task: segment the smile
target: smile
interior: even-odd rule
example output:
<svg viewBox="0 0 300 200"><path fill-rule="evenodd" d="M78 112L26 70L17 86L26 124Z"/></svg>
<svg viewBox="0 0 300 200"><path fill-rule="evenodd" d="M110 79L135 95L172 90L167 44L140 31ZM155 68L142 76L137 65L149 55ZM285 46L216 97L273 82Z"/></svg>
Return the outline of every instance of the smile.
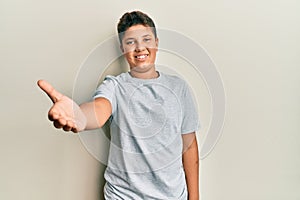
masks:
<svg viewBox="0 0 300 200"><path fill-rule="evenodd" d="M140 55L134 56L137 60L145 60L148 56L148 54L144 54Z"/></svg>

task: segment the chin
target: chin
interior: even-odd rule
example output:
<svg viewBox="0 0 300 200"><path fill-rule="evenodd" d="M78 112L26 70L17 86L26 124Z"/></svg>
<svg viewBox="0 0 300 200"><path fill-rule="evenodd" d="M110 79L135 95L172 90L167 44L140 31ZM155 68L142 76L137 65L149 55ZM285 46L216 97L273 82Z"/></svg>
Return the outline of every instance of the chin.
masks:
<svg viewBox="0 0 300 200"><path fill-rule="evenodd" d="M129 68L133 71L142 72L146 72L152 69L155 65L153 64L141 64L139 65L132 66Z"/></svg>

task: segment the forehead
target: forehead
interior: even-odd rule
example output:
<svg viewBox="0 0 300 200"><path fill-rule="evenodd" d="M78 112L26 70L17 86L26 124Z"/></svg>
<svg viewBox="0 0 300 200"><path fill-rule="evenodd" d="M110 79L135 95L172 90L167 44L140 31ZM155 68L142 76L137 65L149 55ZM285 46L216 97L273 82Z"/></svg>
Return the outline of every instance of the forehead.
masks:
<svg viewBox="0 0 300 200"><path fill-rule="evenodd" d="M153 30L152 27L150 27L142 25L135 25L130 27L124 32L124 36L123 38L125 39L129 38L133 38L142 37L148 35L154 36Z"/></svg>

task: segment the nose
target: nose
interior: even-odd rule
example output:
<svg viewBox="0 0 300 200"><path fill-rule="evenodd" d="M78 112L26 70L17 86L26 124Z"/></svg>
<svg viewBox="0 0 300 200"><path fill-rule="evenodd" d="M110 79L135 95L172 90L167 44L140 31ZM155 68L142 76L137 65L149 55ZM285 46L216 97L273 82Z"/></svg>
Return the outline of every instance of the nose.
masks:
<svg viewBox="0 0 300 200"><path fill-rule="evenodd" d="M140 52L144 50L145 48L145 46L140 42L136 42L135 50L136 52Z"/></svg>

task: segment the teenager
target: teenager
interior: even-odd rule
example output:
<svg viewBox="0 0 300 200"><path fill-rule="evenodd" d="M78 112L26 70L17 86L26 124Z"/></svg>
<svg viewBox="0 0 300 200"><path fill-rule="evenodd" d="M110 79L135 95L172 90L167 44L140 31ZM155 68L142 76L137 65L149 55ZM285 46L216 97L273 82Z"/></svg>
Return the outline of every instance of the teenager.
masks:
<svg viewBox="0 0 300 200"><path fill-rule="evenodd" d="M107 169L104 176L106 180L104 191L105 199L111 200L120 199L162 199L199 200L199 165L198 148L195 133L199 127L197 110L188 86L186 82L178 77L169 75L156 70L155 62L159 42L154 22L148 15L139 11L124 13L117 26L121 49L129 65L129 71L116 76L107 76L103 82L96 90L93 101L78 105L69 98L55 90L50 84L43 80L38 81L38 85L54 102L48 114L55 127L74 132L100 128L109 120L111 132L111 142Z"/></svg>

